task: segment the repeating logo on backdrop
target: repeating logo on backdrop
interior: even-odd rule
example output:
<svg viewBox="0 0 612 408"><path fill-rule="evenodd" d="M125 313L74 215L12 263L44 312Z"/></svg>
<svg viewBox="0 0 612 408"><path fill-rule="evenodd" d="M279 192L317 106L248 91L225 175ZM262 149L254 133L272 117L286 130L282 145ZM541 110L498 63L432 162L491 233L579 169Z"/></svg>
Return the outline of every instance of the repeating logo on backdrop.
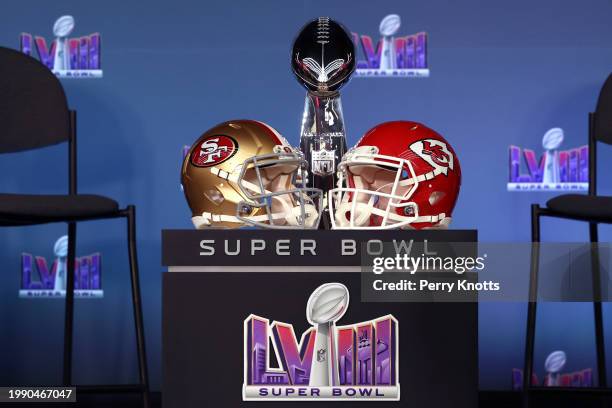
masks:
<svg viewBox="0 0 612 408"><path fill-rule="evenodd" d="M403 36L397 35L401 25L400 15L392 14L383 18L379 26L380 39L375 46L371 37L367 35L361 35L357 33L352 33L356 49L364 57L357 60L357 67L355 73L356 77L387 78L429 77L429 72L427 54L427 33L421 32L411 35Z"/></svg>
<svg viewBox="0 0 612 408"><path fill-rule="evenodd" d="M66 293L67 271L68 237L63 235L54 243L53 250L55 258L50 268L45 256L34 256L28 253L23 253L21 257L21 285L19 296L25 298L64 298ZM75 297L88 298L103 298L103 291L101 285L101 253L95 253L88 256L82 256L75 259L75 288L74 292Z"/></svg>
<svg viewBox="0 0 612 408"><path fill-rule="evenodd" d="M68 14L57 19L52 30L55 39L48 44L45 37L26 33L20 34L20 50L30 56L34 56L34 48L40 61L61 78L102 78L103 74L101 66L101 38L99 32L79 37L69 38L75 27L75 19Z"/></svg>
<svg viewBox="0 0 612 408"><path fill-rule="evenodd" d="M199 167L208 167L220 164L232 157L238 150L238 142L231 137L223 135L217 135L213 136L210 136L201 141L192 153L191 160L192 164Z"/></svg>
<svg viewBox="0 0 612 408"><path fill-rule="evenodd" d="M522 149L517 146L509 146L509 180L507 184L508 191L584 191L588 190L588 145L568 150L558 150L564 139L564 131L560 128L552 128L543 135L542 145L545 151L538 163L535 151L530 149ZM527 172L523 172L521 168L521 153L524 158Z"/></svg>
<svg viewBox="0 0 612 408"><path fill-rule="evenodd" d="M299 343L292 324L275 321L271 324L267 318L251 314L244 322L244 375L243 400L285 401L290 400L400 400L398 347L399 331L398 322L391 314L355 324L336 326L336 322L341 319L349 305L349 290L341 283L327 283L317 288L311 295L307 303L306 317L311 326L301 335Z"/></svg>
<svg viewBox="0 0 612 408"><path fill-rule="evenodd" d="M536 372L532 374L531 385L536 386L541 385L547 387L572 387L576 388L583 387L593 387L593 370L589 368L567 373L562 373L567 361L567 356L565 352L560 349L549 354L545 360L544 367L546 373L540 385ZM523 386L523 370L514 368L512 371L512 385L514 390L520 390Z"/></svg>

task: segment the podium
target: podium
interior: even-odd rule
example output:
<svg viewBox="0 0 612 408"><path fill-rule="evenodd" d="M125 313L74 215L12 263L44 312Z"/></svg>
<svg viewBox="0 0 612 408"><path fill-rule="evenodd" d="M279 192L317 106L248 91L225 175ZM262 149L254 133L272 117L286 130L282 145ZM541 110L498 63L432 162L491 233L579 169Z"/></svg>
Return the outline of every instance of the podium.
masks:
<svg viewBox="0 0 612 408"><path fill-rule="evenodd" d="M395 241L476 243L478 234L475 230L411 231L229 230L163 230L162 235L162 261L167 270L163 275L163 364L163 408L220 407L269 407L302 406L305 400L314 402L320 407L352 406L363 401L369 407L407 406L471 408L478 405L477 303L365 302L361 299L362 250L377 243ZM337 342L329 357L310 346L311 337L316 337L316 330L307 319L306 307L310 294L321 285L334 282L344 284L350 294L350 302L335 328ZM328 358L335 369L333 384L328 387L313 387L308 384L310 361Z"/></svg>

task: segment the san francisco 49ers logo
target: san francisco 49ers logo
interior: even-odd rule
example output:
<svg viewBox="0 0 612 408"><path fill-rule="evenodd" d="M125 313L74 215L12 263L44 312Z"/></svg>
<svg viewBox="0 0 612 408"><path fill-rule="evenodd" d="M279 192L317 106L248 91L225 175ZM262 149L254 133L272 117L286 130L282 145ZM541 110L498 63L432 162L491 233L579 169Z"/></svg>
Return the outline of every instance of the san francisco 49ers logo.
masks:
<svg viewBox="0 0 612 408"><path fill-rule="evenodd" d="M215 135L213 136L209 136L198 142L198 145L194 149L191 156L191 163L196 166L201 167L208 167L222 163L232 157L238 150L238 143L231 137L223 135Z"/></svg>
<svg viewBox="0 0 612 408"><path fill-rule="evenodd" d="M410 149L429 164L440 173L447 175L448 169L452 171L454 168L454 158L453 154L449 149L446 143L439 140L431 139L424 139L419 141L415 142L410 145Z"/></svg>

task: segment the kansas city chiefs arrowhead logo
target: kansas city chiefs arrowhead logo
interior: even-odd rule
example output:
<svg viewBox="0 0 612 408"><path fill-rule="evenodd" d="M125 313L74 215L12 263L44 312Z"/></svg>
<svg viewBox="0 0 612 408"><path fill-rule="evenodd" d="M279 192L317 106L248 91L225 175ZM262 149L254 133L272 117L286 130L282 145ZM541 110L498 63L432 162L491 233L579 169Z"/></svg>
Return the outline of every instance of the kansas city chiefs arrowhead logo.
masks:
<svg viewBox="0 0 612 408"><path fill-rule="evenodd" d="M220 164L233 156L238 150L238 143L231 137L224 135L212 135L214 136L209 136L198 142L191 155L191 163L196 166L201 167L209 167Z"/></svg>
<svg viewBox="0 0 612 408"><path fill-rule="evenodd" d="M452 172L454 165L454 158L452 153L448 148L447 144L439 140L431 139L425 139L415 142L410 145L410 149L429 164L437 171L446 175L449 168Z"/></svg>

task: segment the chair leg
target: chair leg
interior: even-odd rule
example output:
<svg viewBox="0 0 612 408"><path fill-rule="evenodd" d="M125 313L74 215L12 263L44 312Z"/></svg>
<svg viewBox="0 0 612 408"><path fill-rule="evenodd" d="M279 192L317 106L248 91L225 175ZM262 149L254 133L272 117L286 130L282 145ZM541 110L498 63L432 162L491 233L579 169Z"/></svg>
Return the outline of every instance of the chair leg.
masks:
<svg viewBox="0 0 612 408"><path fill-rule="evenodd" d="M129 258L131 278L132 298L134 313L139 369L139 375L140 383L143 387L143 407L148 408L150 399L149 392L149 383L144 334L144 327L140 287L136 245L135 210L135 206L128 206L127 210L128 230L128 240Z"/></svg>
<svg viewBox="0 0 612 408"><path fill-rule="evenodd" d="M63 386L72 386L72 360L73 338L74 303L75 270L76 248L76 223L72 222L68 224L68 247L67 258L65 307L65 318L63 368Z"/></svg>
<svg viewBox="0 0 612 408"><path fill-rule="evenodd" d="M598 223L589 223L589 231L591 246L591 263L593 287L593 301L595 329L596 351L599 383L599 387L603 388L607 388L607 374L605 354L605 347L603 323L602 298L601 278L600 265L599 249L597 245L598 241Z"/></svg>
<svg viewBox="0 0 612 408"><path fill-rule="evenodd" d="M536 319L538 284L539 256L540 254L540 206L534 203L531 208L531 239L532 243L531 252L531 258L527 320L525 349L523 377L523 408L529 407L529 392L531 385L531 381L533 374L535 341Z"/></svg>

